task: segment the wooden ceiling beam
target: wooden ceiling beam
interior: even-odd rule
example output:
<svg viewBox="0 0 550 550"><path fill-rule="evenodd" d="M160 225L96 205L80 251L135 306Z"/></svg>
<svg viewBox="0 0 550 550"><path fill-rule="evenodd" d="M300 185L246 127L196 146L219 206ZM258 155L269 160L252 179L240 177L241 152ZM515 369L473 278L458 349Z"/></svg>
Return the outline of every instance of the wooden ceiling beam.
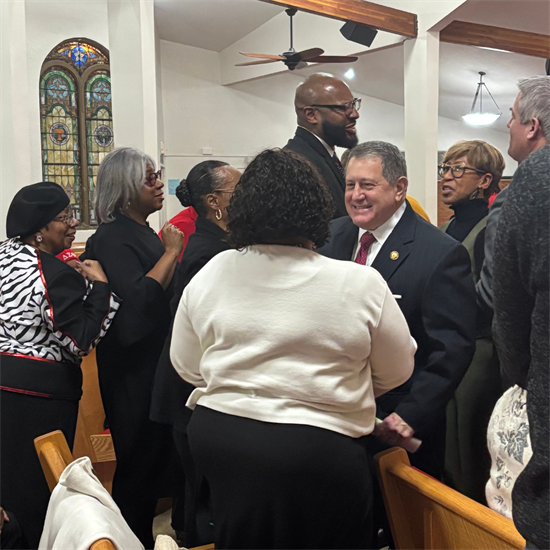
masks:
<svg viewBox="0 0 550 550"><path fill-rule="evenodd" d="M546 35L467 22L459 21L454 21L440 31L440 41L457 44L491 48L527 55L550 59L550 36Z"/></svg>
<svg viewBox="0 0 550 550"><path fill-rule="evenodd" d="M262 1L288 8L296 8L303 11L344 21L348 21L366 25L379 30L412 38L417 38L417 15L412 13L361 0L262 0Z"/></svg>

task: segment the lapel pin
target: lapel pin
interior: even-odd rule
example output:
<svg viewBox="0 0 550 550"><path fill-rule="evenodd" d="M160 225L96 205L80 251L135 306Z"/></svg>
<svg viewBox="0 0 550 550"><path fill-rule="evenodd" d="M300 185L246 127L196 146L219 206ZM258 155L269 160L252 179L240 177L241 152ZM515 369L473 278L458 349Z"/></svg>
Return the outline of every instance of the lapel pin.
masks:
<svg viewBox="0 0 550 550"><path fill-rule="evenodd" d="M397 260L399 257L399 253L396 251L392 251L390 254L390 259L393 260Z"/></svg>

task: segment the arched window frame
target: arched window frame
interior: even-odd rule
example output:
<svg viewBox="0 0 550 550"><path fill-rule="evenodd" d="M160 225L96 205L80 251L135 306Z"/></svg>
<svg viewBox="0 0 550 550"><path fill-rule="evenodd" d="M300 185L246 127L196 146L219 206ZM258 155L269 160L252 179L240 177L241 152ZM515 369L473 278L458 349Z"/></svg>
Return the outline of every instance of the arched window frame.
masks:
<svg viewBox="0 0 550 550"><path fill-rule="evenodd" d="M76 96L77 102L76 109L78 124L78 142L80 177L80 194L81 216L79 229L91 229L97 227L97 222L89 218L93 207L90 203L90 194L88 174L89 165L88 156L86 104L86 87L89 80L97 73L103 71L110 77L109 52L104 46L92 40L85 38L72 38L63 41L53 48L42 65L40 76L40 86L45 75L57 67L67 72L73 77L76 87ZM106 59L108 63L100 62L91 65L80 72L75 67L73 63L64 59L57 53L65 44L76 42L88 44L98 50ZM42 148L42 166L43 180L47 180L49 176L46 172L46 165L44 161L44 152ZM53 55L56 59L47 59ZM41 134L42 132L42 114L41 116ZM51 181L55 181L52 177Z"/></svg>

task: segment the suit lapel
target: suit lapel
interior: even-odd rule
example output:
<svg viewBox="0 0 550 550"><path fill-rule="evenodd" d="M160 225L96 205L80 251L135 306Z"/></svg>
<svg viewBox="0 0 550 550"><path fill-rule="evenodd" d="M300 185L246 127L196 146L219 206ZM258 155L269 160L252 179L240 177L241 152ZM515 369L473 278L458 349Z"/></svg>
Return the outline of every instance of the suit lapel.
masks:
<svg viewBox="0 0 550 550"><path fill-rule="evenodd" d="M308 143L309 146L322 157L337 179L342 189L345 189L345 182L342 174L335 164L333 160L324 146L315 135L301 127L298 127L296 131L295 137L299 137Z"/></svg>
<svg viewBox="0 0 550 550"><path fill-rule="evenodd" d="M351 260L357 242L359 229L353 223L350 217L344 217L333 222L333 234L332 238L333 246L333 250L331 256L335 259L349 261ZM335 223L339 224L335 227L334 227Z"/></svg>
<svg viewBox="0 0 550 550"><path fill-rule="evenodd" d="M411 244L414 240L417 222L415 213L409 203L407 202L406 210L398 223L383 245L376 257L372 265L384 278L388 282L397 269L401 266L410 253Z"/></svg>

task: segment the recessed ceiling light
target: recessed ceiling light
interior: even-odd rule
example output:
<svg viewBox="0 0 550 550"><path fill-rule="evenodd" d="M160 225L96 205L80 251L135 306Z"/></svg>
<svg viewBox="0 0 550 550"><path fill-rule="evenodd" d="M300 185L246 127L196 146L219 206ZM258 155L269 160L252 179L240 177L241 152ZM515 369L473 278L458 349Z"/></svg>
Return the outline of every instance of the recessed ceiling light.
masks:
<svg viewBox="0 0 550 550"><path fill-rule="evenodd" d="M345 78L352 79L355 77L355 72L353 68L349 68L344 75Z"/></svg>

